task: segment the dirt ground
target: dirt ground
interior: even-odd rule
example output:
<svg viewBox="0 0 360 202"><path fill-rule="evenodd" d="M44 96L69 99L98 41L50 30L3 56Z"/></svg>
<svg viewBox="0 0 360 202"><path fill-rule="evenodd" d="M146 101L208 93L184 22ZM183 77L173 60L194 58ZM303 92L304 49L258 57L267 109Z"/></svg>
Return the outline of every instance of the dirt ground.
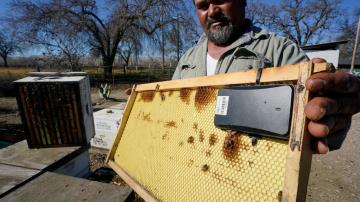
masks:
<svg viewBox="0 0 360 202"><path fill-rule="evenodd" d="M360 114L353 117L352 127L344 144L341 150L332 152L326 155L314 155L312 165L308 189L307 201L344 201L355 202L360 201L360 139ZM18 113L16 101L14 97L0 97L0 134L15 134L21 137L22 133L20 117ZM109 168L104 163L106 157L107 151L90 148L91 169L93 174L90 178L94 180L121 185L125 183ZM132 86L129 84L124 84L115 86L111 95L112 100L104 101L100 99L96 89L92 89L92 97L94 110L102 109L116 104L120 101L125 101L127 97L124 91ZM141 201L138 197L135 201Z"/></svg>
<svg viewBox="0 0 360 202"><path fill-rule="evenodd" d="M307 201L346 201L350 202L360 201L360 146L360 114L358 114L353 117L352 126L344 143L340 150L331 152L326 155L314 155L312 165L308 189Z"/></svg>

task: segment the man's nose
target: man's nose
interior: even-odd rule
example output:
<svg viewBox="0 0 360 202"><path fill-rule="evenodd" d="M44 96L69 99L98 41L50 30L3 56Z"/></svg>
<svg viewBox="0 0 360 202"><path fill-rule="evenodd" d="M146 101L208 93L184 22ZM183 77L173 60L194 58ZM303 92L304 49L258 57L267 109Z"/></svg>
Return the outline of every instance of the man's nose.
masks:
<svg viewBox="0 0 360 202"><path fill-rule="evenodd" d="M210 3L208 11L208 15L209 17L216 16L220 11L221 13L221 9L218 5L211 3Z"/></svg>

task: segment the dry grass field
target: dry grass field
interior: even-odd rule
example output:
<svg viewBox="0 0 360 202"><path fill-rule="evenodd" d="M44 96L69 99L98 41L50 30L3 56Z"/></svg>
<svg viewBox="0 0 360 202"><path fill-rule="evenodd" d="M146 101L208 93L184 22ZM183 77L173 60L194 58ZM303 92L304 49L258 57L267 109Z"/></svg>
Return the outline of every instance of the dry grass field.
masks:
<svg viewBox="0 0 360 202"><path fill-rule="evenodd" d="M0 75L1 77L8 76L22 76L27 74L28 72L35 71L35 69L34 68L20 67L15 67L17 68L10 67L6 68L4 67L0 67Z"/></svg>

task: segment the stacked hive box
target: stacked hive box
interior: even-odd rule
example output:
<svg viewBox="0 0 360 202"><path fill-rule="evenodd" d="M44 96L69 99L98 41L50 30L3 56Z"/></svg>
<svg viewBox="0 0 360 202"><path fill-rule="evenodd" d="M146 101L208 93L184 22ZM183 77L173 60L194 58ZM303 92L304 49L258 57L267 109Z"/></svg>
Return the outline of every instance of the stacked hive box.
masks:
<svg viewBox="0 0 360 202"><path fill-rule="evenodd" d="M22 119L24 126L27 141L30 148L69 146L76 146L87 145L94 134L94 129L93 116L90 93L90 85L89 80L85 73L32 73L30 76L13 82L17 87L18 93L17 100Z"/></svg>

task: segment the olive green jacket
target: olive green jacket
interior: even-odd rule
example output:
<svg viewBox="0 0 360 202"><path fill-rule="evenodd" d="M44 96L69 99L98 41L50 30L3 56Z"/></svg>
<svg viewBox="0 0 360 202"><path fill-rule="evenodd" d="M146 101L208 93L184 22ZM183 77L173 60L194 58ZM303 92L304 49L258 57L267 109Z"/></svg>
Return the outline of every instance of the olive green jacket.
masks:
<svg viewBox="0 0 360 202"><path fill-rule="evenodd" d="M223 74L223 73L240 71L254 68L267 67L275 67L298 63L309 60L307 57L302 51L294 42L286 38L277 36L273 33L269 33L256 27L253 27L249 22L249 31L244 34L238 39L230 45L229 49L220 57L214 74ZM188 78L202 76L206 76L206 66L207 46L208 38L203 34L198 43L184 54L180 60L172 78L173 80L178 79Z"/></svg>

